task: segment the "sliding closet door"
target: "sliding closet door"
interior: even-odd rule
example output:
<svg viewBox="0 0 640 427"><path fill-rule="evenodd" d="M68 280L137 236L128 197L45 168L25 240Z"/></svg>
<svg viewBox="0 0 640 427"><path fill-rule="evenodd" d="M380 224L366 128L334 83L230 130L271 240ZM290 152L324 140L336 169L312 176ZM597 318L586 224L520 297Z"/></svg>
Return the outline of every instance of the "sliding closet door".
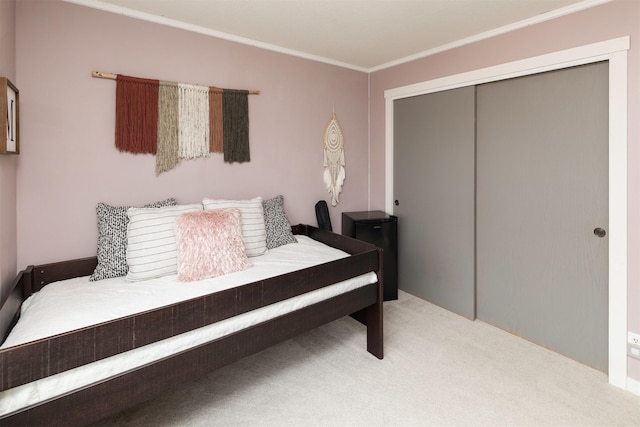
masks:
<svg viewBox="0 0 640 427"><path fill-rule="evenodd" d="M608 238L605 234L608 226L608 63L598 63L477 86L477 317L482 320L605 372L608 366L608 291L607 272Z"/></svg>
<svg viewBox="0 0 640 427"><path fill-rule="evenodd" d="M466 317L474 319L474 92L474 88L470 87L398 100L394 102L394 198L398 200L393 213L398 216L399 272L399 288Z"/></svg>

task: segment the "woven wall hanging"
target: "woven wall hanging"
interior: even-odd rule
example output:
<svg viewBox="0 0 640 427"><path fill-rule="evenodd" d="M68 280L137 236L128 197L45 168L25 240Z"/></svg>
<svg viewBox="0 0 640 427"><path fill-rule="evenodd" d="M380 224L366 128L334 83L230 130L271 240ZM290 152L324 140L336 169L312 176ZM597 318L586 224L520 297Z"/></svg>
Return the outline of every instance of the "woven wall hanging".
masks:
<svg viewBox="0 0 640 427"><path fill-rule="evenodd" d="M339 194L341 193L343 184L346 177L344 153L344 139L342 131L336 117L335 112L332 112L332 116L324 132L324 172L323 179L328 192L331 194L331 202L332 206L336 206L339 202Z"/></svg>
<svg viewBox="0 0 640 427"><path fill-rule="evenodd" d="M94 71L92 77L116 80L116 130L115 145L119 151L134 153L148 153L156 156L156 175L160 174L176 167L182 159L192 159L209 156L209 153L223 153L225 163L250 162L249 134L248 95L259 94L259 91L228 89L148 79Z"/></svg>

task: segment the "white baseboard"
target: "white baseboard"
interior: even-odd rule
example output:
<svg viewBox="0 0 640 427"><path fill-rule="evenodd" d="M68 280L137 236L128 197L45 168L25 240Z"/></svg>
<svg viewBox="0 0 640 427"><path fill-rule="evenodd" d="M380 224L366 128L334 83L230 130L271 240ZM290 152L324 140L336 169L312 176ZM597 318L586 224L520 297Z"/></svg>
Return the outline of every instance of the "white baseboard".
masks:
<svg viewBox="0 0 640 427"><path fill-rule="evenodd" d="M627 377L627 391L640 396L640 381Z"/></svg>

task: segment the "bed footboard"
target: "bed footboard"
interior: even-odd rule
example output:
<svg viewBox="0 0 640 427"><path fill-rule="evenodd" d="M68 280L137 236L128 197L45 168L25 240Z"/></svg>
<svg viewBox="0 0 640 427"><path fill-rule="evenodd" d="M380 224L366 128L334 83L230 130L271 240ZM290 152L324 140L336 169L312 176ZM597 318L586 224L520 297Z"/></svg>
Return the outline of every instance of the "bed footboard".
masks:
<svg viewBox="0 0 640 427"><path fill-rule="evenodd" d="M319 229L309 225L301 224L293 227L294 234L303 234L323 243L336 248L353 255L367 250L376 251L378 256L376 273L378 278L378 299L374 304L354 313L351 313L352 317L367 326L367 351L382 360L383 356L383 265L382 250L371 244L350 237Z"/></svg>

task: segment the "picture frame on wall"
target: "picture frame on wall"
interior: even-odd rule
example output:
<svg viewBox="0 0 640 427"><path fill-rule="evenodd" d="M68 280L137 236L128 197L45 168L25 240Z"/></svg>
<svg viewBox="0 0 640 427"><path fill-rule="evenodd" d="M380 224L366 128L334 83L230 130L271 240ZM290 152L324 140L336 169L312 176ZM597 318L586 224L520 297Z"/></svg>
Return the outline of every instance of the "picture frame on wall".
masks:
<svg viewBox="0 0 640 427"><path fill-rule="evenodd" d="M0 131L0 154L19 154L19 90L6 78L0 76L0 126L4 131Z"/></svg>

